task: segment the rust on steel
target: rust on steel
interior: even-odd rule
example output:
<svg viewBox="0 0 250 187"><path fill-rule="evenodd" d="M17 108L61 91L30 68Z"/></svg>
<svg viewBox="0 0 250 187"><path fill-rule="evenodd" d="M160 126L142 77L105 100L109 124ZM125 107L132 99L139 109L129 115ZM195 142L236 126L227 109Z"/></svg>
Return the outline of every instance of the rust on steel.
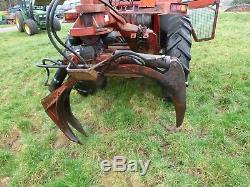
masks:
<svg viewBox="0 0 250 187"><path fill-rule="evenodd" d="M65 76L58 86L53 89L49 95L42 100L42 104L47 114L68 139L79 144L80 141L73 132L73 128L82 134L87 136L85 129L72 112L70 104L70 94L72 89L81 81L87 81L97 85L106 77L110 76L115 77L147 77L155 80L160 83L164 91L165 97L170 97L173 103L176 115L175 127L180 127L184 119L186 108L186 95L185 72L189 70L185 65L181 64L178 58L162 55L162 50L159 24L160 20L160 16L167 14L177 14L186 15L187 12L186 7L192 9L205 7L209 5L218 5L219 0L201 0L191 1L184 3L180 0L154 0L126 1L110 1L110 4L103 0L80 0L80 4L76 6L76 10L77 18L69 32L69 36L77 41L81 41L79 52L82 58L87 58L86 61L79 58L75 51L71 51L64 60ZM118 43L112 42L104 47L104 38L110 34L116 38L122 37L122 42ZM171 9L171 4L179 5L185 8L180 12ZM214 28L212 37L214 37L216 23L218 11L218 7L216 9L213 28ZM194 32L193 33L195 40L199 40ZM68 57L73 62L67 62ZM139 18L142 24L138 23ZM67 75L67 80L64 79Z"/></svg>
<svg viewBox="0 0 250 187"><path fill-rule="evenodd" d="M166 62L158 60L157 66L161 67L165 63L165 67L168 67L168 72L162 73L152 68L156 65L149 65L153 67L150 67L133 64L125 64L115 63L107 67L103 66L102 65L100 70L105 69L104 76L121 77L119 76L128 77L138 77L142 76L150 78L158 81L162 85L163 89L168 91L168 93L172 95L172 99L176 114L176 127L181 126L184 118L186 107L186 92L185 77L182 66L177 58L170 58L170 56ZM94 68L90 68L90 71L83 70L85 71L75 69L72 71L68 69L70 77L67 81L58 88L52 92L46 97L42 100L42 104L45 110L48 115L63 133L73 142L80 143L79 139L75 135L70 127L70 126L86 136L87 134L83 129L81 124L73 114L71 110L70 103L70 94L71 90L78 80L90 80L95 81L92 77L96 78L96 71L93 76L93 70L100 68L98 65ZM151 60L153 59L157 62L157 59L160 59L159 55L144 55L147 59ZM126 57L122 61L127 61Z"/></svg>
<svg viewBox="0 0 250 187"><path fill-rule="evenodd" d="M64 84L57 89L52 92L46 97L41 101L42 104L45 110L48 115L62 132L66 135L67 138L74 142L79 143L81 143L80 142L73 132L71 128L70 129L69 124L82 134L87 135L79 121L76 118L73 114L71 110L69 96L72 88L76 82L76 80L69 78Z"/></svg>
<svg viewBox="0 0 250 187"><path fill-rule="evenodd" d="M169 70L165 73L163 74L151 68L138 65L129 64L116 66L109 70L106 74L109 75L114 76L118 76L123 74L128 75L141 75L145 77L151 78L160 82L164 89L165 89L173 96L172 98L175 109L176 115L176 125L177 127L181 126L182 123L184 118L186 107L186 91L185 78L183 70L180 64L177 59L174 59L170 64Z"/></svg>

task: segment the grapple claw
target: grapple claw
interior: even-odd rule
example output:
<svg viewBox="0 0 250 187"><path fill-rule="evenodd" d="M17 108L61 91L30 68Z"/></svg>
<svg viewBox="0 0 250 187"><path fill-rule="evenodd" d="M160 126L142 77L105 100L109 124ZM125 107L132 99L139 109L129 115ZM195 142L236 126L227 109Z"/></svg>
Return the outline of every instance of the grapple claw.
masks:
<svg viewBox="0 0 250 187"><path fill-rule="evenodd" d="M65 101L69 96L69 92L72 87L75 83L75 81L71 79L70 79L61 86L52 92L46 97L42 100L42 104L46 112L53 121L57 126L65 135L68 139L74 142L81 144L79 140L75 135L69 126L68 123L66 116L64 114L67 108L66 106L65 108Z"/></svg>
<svg viewBox="0 0 250 187"><path fill-rule="evenodd" d="M68 124L67 117L65 114L65 99L67 98L69 91L66 89L59 97L56 104L56 111L57 115L61 122L61 125L62 123L64 128L63 130L61 129L66 136L72 141L78 143L79 143L79 141L77 137L75 135L71 129Z"/></svg>
<svg viewBox="0 0 250 187"><path fill-rule="evenodd" d="M155 64L150 64L150 66L147 66L135 64L118 64L110 67L106 69L104 76L118 76L139 77L143 76L151 78L158 81L163 87L171 98L173 102L176 114L176 128L180 127L183 121L185 113L186 107L186 94L185 75L182 67L177 58L165 57L161 62L167 70L167 73L162 73L162 71L153 66ZM45 110L50 117L67 137L70 140L77 143L81 143L75 135L72 130L69 126L69 124L78 131L87 137L87 134L81 124L72 113L70 105L70 98L69 98L71 90L78 80L74 73L80 74L85 76L86 71L79 72L79 69L76 73L76 71L68 72L70 78L63 84L51 93L45 98L41 101Z"/></svg>
<svg viewBox="0 0 250 187"><path fill-rule="evenodd" d="M169 94L170 95L173 102L176 114L176 127L180 127L182 123L184 118L186 107L186 94L185 75L182 67L177 58L171 58L168 71L164 74L160 73L160 72L148 67L138 65L130 64L119 65L110 70L109 70L108 74L111 74L112 76L123 75L140 75L151 78L158 81Z"/></svg>
<svg viewBox="0 0 250 187"><path fill-rule="evenodd" d="M68 93L65 98L64 103L64 116L70 125L74 128L79 132L86 136L88 136L86 132L83 128L82 125L74 115L72 112L70 104L70 99L69 97L71 90L69 90Z"/></svg>
<svg viewBox="0 0 250 187"><path fill-rule="evenodd" d="M185 75L182 67L177 58L173 58L170 64L169 70L165 73L165 80L163 83L166 90L166 91L170 93L175 109L176 115L176 127L180 127L183 121L185 115L186 107L186 92Z"/></svg>

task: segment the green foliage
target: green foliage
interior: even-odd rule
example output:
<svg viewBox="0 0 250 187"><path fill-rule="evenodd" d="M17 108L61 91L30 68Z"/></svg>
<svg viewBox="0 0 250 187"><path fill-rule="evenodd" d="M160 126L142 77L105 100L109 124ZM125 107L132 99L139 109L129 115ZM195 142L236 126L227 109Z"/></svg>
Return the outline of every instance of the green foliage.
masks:
<svg viewBox="0 0 250 187"><path fill-rule="evenodd" d="M232 3L232 5L247 4L250 4L250 0L233 0Z"/></svg>
<svg viewBox="0 0 250 187"><path fill-rule="evenodd" d="M0 0L0 11L5 11L10 7L12 7L18 4L19 1L17 0Z"/></svg>
<svg viewBox="0 0 250 187"><path fill-rule="evenodd" d="M249 186L250 182L250 99L250 55L249 50L250 36L249 27L250 23L249 14L238 14L224 13L219 16L215 40L201 43L194 43L192 47L192 56L190 82L187 92L187 111L182 131L171 134L167 133L166 128L174 124L175 118L172 105L166 103L160 98L161 94L160 88L154 82L147 79L109 79L107 87L92 96L85 98L72 91L72 98L73 111L88 128L90 134L87 138L77 134L83 142L82 146L67 142L45 113L40 103L41 98L45 97L48 92L43 85L45 71L33 66L44 57L60 58L50 43L44 30L31 37L19 32L1 33L0 40L0 65L0 85L1 89L0 108L0 181L4 178L9 177L9 186L78 186L158 186ZM122 155L130 159L144 159L151 160L148 173L144 177L140 177L138 173L118 173L112 172L104 174L100 171L100 160L109 159L116 155ZM63 31L65 35L67 30L64 25Z"/></svg>

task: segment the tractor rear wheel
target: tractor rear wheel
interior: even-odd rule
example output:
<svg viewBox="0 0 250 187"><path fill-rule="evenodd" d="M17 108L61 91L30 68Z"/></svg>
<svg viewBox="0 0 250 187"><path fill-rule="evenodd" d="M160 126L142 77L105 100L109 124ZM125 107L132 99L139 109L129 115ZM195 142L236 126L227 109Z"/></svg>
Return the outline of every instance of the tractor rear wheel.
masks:
<svg viewBox="0 0 250 187"><path fill-rule="evenodd" d="M191 24L190 20L188 16L172 15L165 15L163 19L161 20L161 24L165 24L161 28L163 32L162 36L163 42L165 46L165 54L169 56L176 57L180 60L180 62L182 65L185 73L186 81L188 76L189 70L189 63L191 59L191 47L192 43L191 34Z"/></svg>
<svg viewBox="0 0 250 187"><path fill-rule="evenodd" d="M24 19L22 15L21 11L16 11L15 16L15 20L18 31L23 32L24 32L23 25Z"/></svg>
<svg viewBox="0 0 250 187"><path fill-rule="evenodd" d="M24 21L23 26L25 32L29 35L30 35L30 36L38 33L38 27L35 21L31 19L28 19Z"/></svg>

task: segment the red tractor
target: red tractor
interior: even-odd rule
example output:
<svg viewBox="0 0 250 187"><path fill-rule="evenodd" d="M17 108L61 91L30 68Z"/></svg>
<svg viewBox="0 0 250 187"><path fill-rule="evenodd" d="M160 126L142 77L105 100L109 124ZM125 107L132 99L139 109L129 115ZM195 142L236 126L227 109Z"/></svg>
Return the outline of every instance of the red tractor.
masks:
<svg viewBox="0 0 250 187"><path fill-rule="evenodd" d="M52 0L49 7L47 17L47 30L49 38L54 46L63 57L63 60L55 61L46 58L39 66L46 68L49 74L49 68L59 68L49 86L50 94L42 100L42 105L49 116L65 135L72 141L80 143L79 139L75 135L70 127L71 126L83 134L86 134L80 123L73 114L71 110L69 96L73 87L81 94L87 95L106 85L106 77L113 76L129 78L146 76L153 79L160 83L164 92L164 96L172 101L175 108L176 116L176 125L174 129L181 126L184 118L186 107L186 90L189 71L189 63L191 59L190 51L192 41L191 36L192 34L195 41L200 41L209 40L214 38L219 6L219 0L145 0L134 1L132 0L80 0L80 4L76 6L76 10L78 17L70 30L66 43L59 38L53 26L53 19L57 5L60 3L60 0ZM62 51L58 45L58 43L67 50Z"/></svg>

